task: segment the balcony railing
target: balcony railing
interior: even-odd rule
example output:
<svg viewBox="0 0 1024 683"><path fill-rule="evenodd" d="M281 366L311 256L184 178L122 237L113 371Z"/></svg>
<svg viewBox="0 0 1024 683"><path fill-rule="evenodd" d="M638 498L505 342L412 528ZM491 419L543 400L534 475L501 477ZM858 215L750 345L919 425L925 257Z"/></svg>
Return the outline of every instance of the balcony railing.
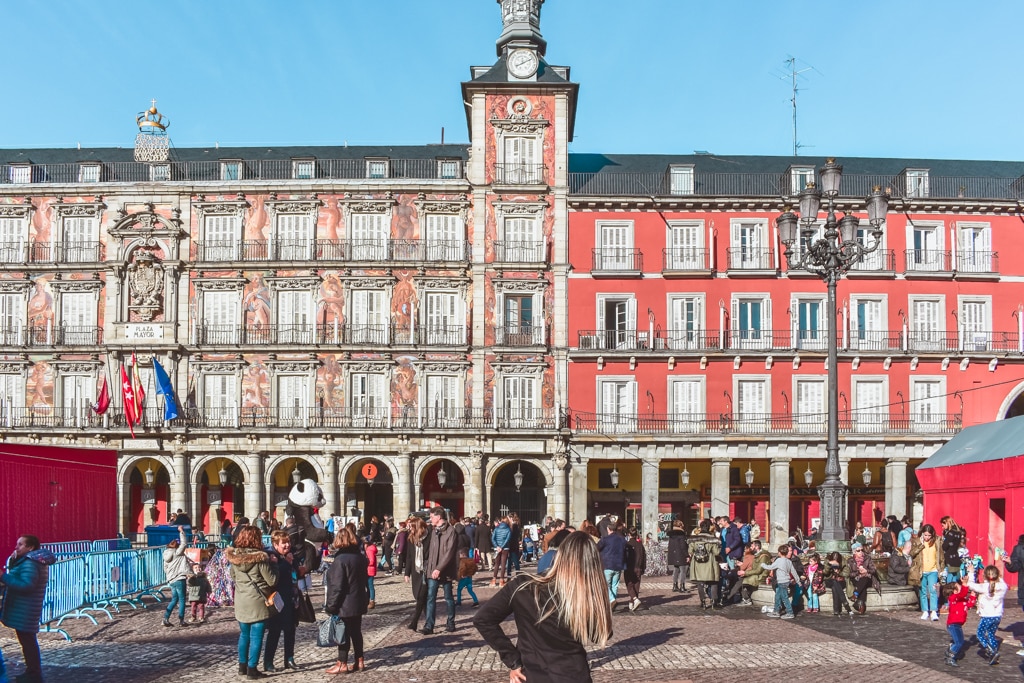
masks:
<svg viewBox="0 0 1024 683"><path fill-rule="evenodd" d="M545 333L545 327L541 325L535 326L531 324L523 324L519 325L503 325L495 328L495 346L533 346L544 345L546 340Z"/></svg>
<svg viewBox="0 0 1024 683"><path fill-rule="evenodd" d="M951 272L951 252L949 251L918 249L909 249L905 251L906 272Z"/></svg>
<svg viewBox="0 0 1024 683"><path fill-rule="evenodd" d="M497 241L494 243L495 249L495 260L499 262L518 263L542 263L546 261L546 251L544 241Z"/></svg>
<svg viewBox="0 0 1024 683"><path fill-rule="evenodd" d="M56 326L34 326L25 328L26 332L15 329L13 339L8 331L5 339L12 339L11 343L36 347L51 346L100 346L103 342L103 328L92 326L74 326L58 325Z"/></svg>
<svg viewBox="0 0 1024 683"><path fill-rule="evenodd" d="M97 263L104 259L101 242L84 242L42 243L12 242L0 243L0 263L16 264L31 263Z"/></svg>
<svg viewBox="0 0 1024 683"><path fill-rule="evenodd" d="M731 247L727 249L728 268L731 270L772 270L776 268L775 264L773 250L769 248L757 249L753 249L733 248Z"/></svg>
<svg viewBox="0 0 1024 683"><path fill-rule="evenodd" d="M592 248L592 270L610 272L640 272L643 268L643 256L641 250L615 247Z"/></svg>
<svg viewBox="0 0 1024 683"><path fill-rule="evenodd" d="M49 183L76 184L80 182L81 165L77 163L55 163L24 165L0 165L0 184L19 183L45 184ZM385 163L384 179L461 179L463 170L444 164L440 159L388 159ZM328 179L351 180L382 177L378 170L370 168L366 158L352 159L318 159L313 161L311 179ZM222 161L209 161L162 162L156 165L167 167L167 181L212 182L224 181ZM286 180L295 178L296 170L292 159L246 160L238 162L237 174L240 180ZM154 164L126 161L101 163L97 183L151 182L154 178Z"/></svg>
<svg viewBox="0 0 1024 683"><path fill-rule="evenodd" d="M392 323L360 324L323 323L314 325L309 324L269 325L205 324L196 326L191 343L195 345L259 345L278 344L301 345L338 345L375 346L408 345L462 346L466 344L466 326L453 324L416 327L414 339L411 327ZM531 333L543 343L544 335L542 330Z"/></svg>
<svg viewBox="0 0 1024 683"><path fill-rule="evenodd" d="M392 262L453 261L464 262L470 259L469 244L462 240L380 239L362 239L356 240L228 241L200 241L195 244L194 257L199 262L292 260Z"/></svg>
<svg viewBox="0 0 1024 683"><path fill-rule="evenodd" d="M709 269L709 249L679 246L662 249L662 271L700 271Z"/></svg>
<svg viewBox="0 0 1024 683"><path fill-rule="evenodd" d="M864 255L861 260L854 264L851 268L852 271L859 272L890 272L895 271L896 265L895 250L878 250Z"/></svg>
<svg viewBox="0 0 1024 683"><path fill-rule="evenodd" d="M823 413L803 414L777 413L732 415L728 414L657 414L589 413L573 412L572 429L581 434L681 434L708 435L743 434L770 434L779 435L802 434L823 435L827 433L827 415ZM840 433L869 433L882 435L901 434L954 434L962 430L962 414L942 414L923 412L912 414L887 414L842 412L839 419Z"/></svg>
<svg viewBox="0 0 1024 683"><path fill-rule="evenodd" d="M544 165L540 164L508 163L495 164L494 184L517 185L540 185L545 184L546 170Z"/></svg>
<svg viewBox="0 0 1024 683"><path fill-rule="evenodd" d="M995 273L999 272L998 261L998 253L991 251L970 251L966 252L957 252L956 257L956 270L961 273Z"/></svg>
<svg viewBox="0 0 1024 683"><path fill-rule="evenodd" d="M667 329L655 328L652 335L651 330L577 330L577 351L675 351L699 353L721 351L781 351L806 350L823 352L827 350L828 334L827 330L727 330L723 333L717 330ZM909 331L905 336L902 331L884 330L854 330L841 335L837 341L840 352L862 353L867 352L892 353L905 351L909 353L929 352L960 353L988 352L1010 354L1022 354L1018 332L976 331Z"/></svg>
<svg viewBox="0 0 1024 683"><path fill-rule="evenodd" d="M667 171L645 173L569 172L570 195L666 197L685 195L707 197L789 197L794 195L791 176L787 173L729 173L695 172L692 184L677 184L674 193L671 176ZM1019 177L1005 178L953 176L945 177L931 175L929 179L928 196L932 198L1017 199L1024 198L1024 184ZM904 184L901 177L894 175L843 174L842 197L853 197L861 199L869 194L875 185L893 189L898 196Z"/></svg>

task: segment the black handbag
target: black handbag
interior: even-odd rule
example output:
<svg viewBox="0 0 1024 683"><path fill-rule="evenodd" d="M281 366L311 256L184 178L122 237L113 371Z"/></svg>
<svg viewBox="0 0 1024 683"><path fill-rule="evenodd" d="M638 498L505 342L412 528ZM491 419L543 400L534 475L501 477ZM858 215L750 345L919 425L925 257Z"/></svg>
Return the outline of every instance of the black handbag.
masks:
<svg viewBox="0 0 1024 683"><path fill-rule="evenodd" d="M295 612L297 623L316 623L316 618L315 609L307 593L298 593L296 598L295 607Z"/></svg>

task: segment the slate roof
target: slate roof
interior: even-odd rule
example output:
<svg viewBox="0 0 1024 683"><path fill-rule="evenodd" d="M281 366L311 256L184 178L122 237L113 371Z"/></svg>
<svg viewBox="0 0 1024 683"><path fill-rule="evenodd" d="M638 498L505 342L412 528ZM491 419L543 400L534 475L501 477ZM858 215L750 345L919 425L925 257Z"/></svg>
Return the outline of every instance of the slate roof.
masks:
<svg viewBox="0 0 1024 683"><path fill-rule="evenodd" d="M215 161L223 159L264 160L285 160L299 158L335 159L362 159L368 157L387 157L393 159L434 159L438 157L468 159L468 144L431 144L412 146L275 146L241 147L228 146L214 147L172 147L170 154L172 161ZM0 149L0 163L8 164L17 163L48 164L74 163L93 161L108 163L113 162L129 162L134 160L134 147L108 147L104 148L82 148Z"/></svg>
<svg viewBox="0 0 1024 683"><path fill-rule="evenodd" d="M1024 415L1004 420L968 427L955 436L916 468L935 468L1000 460L1024 455Z"/></svg>
<svg viewBox="0 0 1024 683"><path fill-rule="evenodd" d="M696 172L719 173L783 173L793 166L813 166L819 170L825 163L825 157L803 156L769 156L690 154L590 154L580 153L569 156L569 171L579 173L664 173L670 165L693 165ZM932 176L1014 178L1024 176L1024 162L856 157L837 157L844 170L844 174L895 175L906 169L927 169Z"/></svg>
<svg viewBox="0 0 1024 683"><path fill-rule="evenodd" d="M508 83L512 82L516 85L521 85L521 81L516 81L509 76L507 66L507 55L503 54L493 66L486 72L472 79L473 82L482 83ZM571 82L564 78L541 57L539 64L536 79L537 83L550 83L567 84Z"/></svg>

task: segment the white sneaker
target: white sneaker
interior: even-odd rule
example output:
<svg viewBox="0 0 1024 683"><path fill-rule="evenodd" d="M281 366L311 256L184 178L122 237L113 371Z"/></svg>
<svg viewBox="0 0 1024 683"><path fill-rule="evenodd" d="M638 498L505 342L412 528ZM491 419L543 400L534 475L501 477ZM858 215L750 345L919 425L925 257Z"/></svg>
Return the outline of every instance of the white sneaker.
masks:
<svg viewBox="0 0 1024 683"><path fill-rule="evenodd" d="M938 612L931 612L931 613L930 617L931 621L938 621L939 617Z"/></svg>
<svg viewBox="0 0 1024 683"><path fill-rule="evenodd" d="M922 613L921 620L928 620L930 617L930 613L926 611L925 611L923 612Z"/></svg>
<svg viewBox="0 0 1024 683"><path fill-rule="evenodd" d="M635 611L638 607L640 604L640 600L637 598L631 602L630 607L630 611Z"/></svg>

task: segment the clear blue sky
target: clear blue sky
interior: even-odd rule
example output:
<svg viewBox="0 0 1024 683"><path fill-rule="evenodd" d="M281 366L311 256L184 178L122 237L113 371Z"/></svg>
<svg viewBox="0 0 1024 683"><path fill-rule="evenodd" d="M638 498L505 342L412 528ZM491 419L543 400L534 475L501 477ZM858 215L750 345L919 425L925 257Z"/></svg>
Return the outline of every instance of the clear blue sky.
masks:
<svg viewBox="0 0 1024 683"><path fill-rule="evenodd" d="M889 2L692 2L688 0L547 0L541 13L549 63L571 66L573 79L581 84L574 151L616 153L791 154L792 146L790 91L784 61L792 54L801 69L798 123L803 156L874 156L1024 160L1021 28L1024 24L1024 1L1000 0L967 3L944 0ZM5 105L0 110L0 147L131 146L136 132L134 117L153 97L172 123L169 133L175 146L322 144L420 144L439 141L442 126L450 143L468 141L459 83L469 77L469 65L493 64L501 20L495 0L164 0L7 0L0 9L5 38Z"/></svg>

